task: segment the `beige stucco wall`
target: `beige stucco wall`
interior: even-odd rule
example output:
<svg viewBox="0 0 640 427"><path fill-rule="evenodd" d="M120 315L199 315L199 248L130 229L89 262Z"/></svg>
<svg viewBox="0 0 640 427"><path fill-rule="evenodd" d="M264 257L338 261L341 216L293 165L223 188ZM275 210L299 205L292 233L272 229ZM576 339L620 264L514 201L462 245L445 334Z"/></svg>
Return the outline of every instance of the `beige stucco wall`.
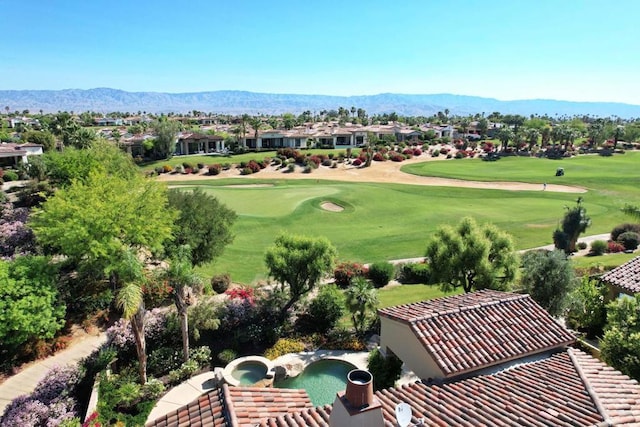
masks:
<svg viewBox="0 0 640 427"><path fill-rule="evenodd" d="M381 349L385 352L389 349L404 362L409 369L422 379L432 378L444 378L443 372L438 368L436 364L411 330L409 325L383 317L381 317Z"/></svg>

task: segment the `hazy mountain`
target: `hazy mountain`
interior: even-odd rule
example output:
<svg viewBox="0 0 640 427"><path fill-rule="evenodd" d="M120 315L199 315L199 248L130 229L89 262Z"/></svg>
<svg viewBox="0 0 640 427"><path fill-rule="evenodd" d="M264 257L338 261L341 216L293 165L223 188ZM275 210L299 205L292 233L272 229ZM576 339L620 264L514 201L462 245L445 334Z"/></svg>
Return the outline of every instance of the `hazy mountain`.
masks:
<svg viewBox="0 0 640 427"><path fill-rule="evenodd" d="M110 112L114 111L131 112L144 111L157 113L164 112L185 112L195 110L207 112L236 114L241 113L281 113L286 112L299 113L305 110L316 111L355 107L364 109L370 114L396 111L400 115L429 115L448 109L451 114L469 114L498 112L527 115L534 114L616 116L625 118L640 117L640 105L598 102L576 102L540 99L511 101L502 101L490 98L445 94L421 95L396 94L388 93L375 95L343 97L338 96L257 93L244 91L221 91L186 93L130 92L106 88L97 88L86 90L75 89L59 90L0 90L0 108L9 107L11 111L22 110L53 112L60 110Z"/></svg>

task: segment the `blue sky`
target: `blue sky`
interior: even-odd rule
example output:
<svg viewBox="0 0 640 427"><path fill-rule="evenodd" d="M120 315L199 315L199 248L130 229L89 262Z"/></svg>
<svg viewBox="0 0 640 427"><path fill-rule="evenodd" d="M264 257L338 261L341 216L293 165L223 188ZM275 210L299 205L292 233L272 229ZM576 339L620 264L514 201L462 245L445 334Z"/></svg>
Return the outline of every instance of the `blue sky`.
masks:
<svg viewBox="0 0 640 427"><path fill-rule="evenodd" d="M640 1L634 0L499 0L305 1L211 0L207 1L117 0L106 2L80 0L0 1L0 25L3 50L0 56L0 89L51 89L108 87L132 91L183 92L218 90L245 90L259 92L340 95L359 95L383 93L449 93L509 99L548 98L581 101L610 101L640 104L640 24Z"/></svg>

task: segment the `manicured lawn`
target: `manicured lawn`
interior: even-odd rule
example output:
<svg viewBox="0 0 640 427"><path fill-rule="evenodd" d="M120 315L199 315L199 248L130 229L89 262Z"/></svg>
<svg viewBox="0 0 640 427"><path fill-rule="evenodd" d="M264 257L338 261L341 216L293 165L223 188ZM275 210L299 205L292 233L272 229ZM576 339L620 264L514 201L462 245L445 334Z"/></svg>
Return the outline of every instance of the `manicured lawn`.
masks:
<svg viewBox="0 0 640 427"><path fill-rule="evenodd" d="M471 215L481 222L490 222L512 234L517 249L524 249L552 243L551 235L567 207L575 202L576 194L535 191L521 192L459 188L431 187L391 184L334 182L309 180L277 180L251 179L252 183L270 185L257 188L242 188L235 186L237 179L199 181L198 186L217 197L237 212L239 218L234 226L235 239L216 263L203 266L198 271L206 277L228 271L234 281L249 284L265 279L264 252L281 232L327 237L337 248L340 260L366 262L422 256L428 240L437 227L443 223L456 224L463 216ZM621 206L605 194L590 192L583 195L593 223L588 234L607 233L615 225L629 220L618 210ZM342 212L330 212L319 208L323 201L331 201L347 208ZM194 181L181 183L187 188L193 188ZM454 166L459 162L439 162Z"/></svg>
<svg viewBox="0 0 640 427"><path fill-rule="evenodd" d="M604 271L614 268L640 255L640 252L636 252L627 254L627 253L606 254L601 256L590 256L576 257L572 258L572 265L577 269L581 269L600 268Z"/></svg>
<svg viewBox="0 0 640 427"><path fill-rule="evenodd" d="M463 293L463 290L460 288L454 291L446 293L442 291L438 285L417 285L408 285L394 286L381 289L378 294L379 302L379 308L383 308L403 304L407 304L415 302L459 294Z"/></svg>

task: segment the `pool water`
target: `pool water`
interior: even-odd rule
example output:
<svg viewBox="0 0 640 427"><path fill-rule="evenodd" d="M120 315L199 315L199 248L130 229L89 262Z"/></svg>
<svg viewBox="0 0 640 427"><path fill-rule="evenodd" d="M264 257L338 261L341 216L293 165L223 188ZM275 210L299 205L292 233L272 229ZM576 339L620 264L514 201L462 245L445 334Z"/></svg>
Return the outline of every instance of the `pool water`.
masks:
<svg viewBox="0 0 640 427"><path fill-rule="evenodd" d="M347 381L347 374L356 367L350 363L336 360L320 360L309 365L298 376L285 379L274 383L275 387L280 388L305 389L315 407L327 404L332 404L335 399L337 392L345 390Z"/></svg>
<svg viewBox="0 0 640 427"><path fill-rule="evenodd" d="M235 379L240 381L240 385L251 385L265 378L267 371L267 369L265 365L259 362L242 362L232 371L232 375Z"/></svg>

